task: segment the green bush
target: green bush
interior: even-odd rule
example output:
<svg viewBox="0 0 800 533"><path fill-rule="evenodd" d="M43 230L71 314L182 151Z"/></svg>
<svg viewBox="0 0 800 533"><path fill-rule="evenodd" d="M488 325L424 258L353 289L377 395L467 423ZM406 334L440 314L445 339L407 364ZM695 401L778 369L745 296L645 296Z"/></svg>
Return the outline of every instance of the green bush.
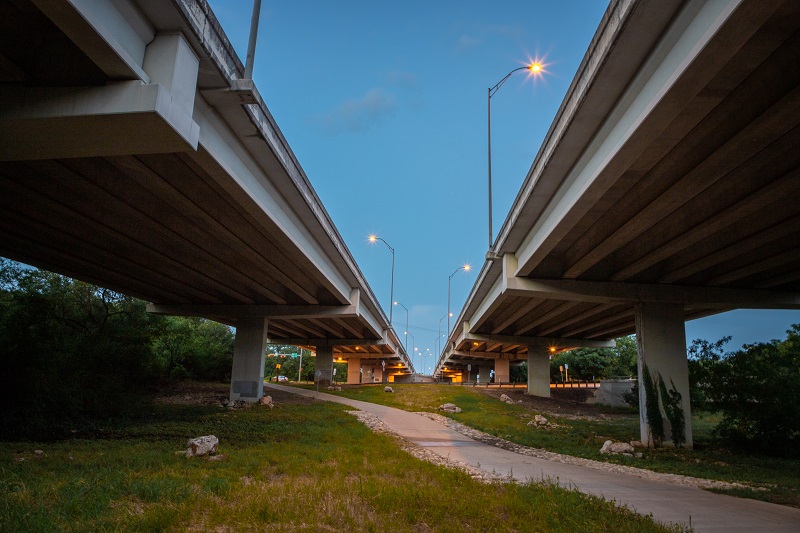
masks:
<svg viewBox="0 0 800 533"><path fill-rule="evenodd" d="M155 367L149 346L150 338L149 321L143 302L88 284L46 272L28 268L6 260L0 260L0 355L8 380L0 390L4 407L0 417L3 436L18 433L45 436L64 431L79 418L117 415L136 404L135 392L152 380Z"/></svg>
<svg viewBox="0 0 800 533"><path fill-rule="evenodd" d="M90 284L32 268L0 258L0 359L9 378L1 389L0 437L34 436L44 438L59 435L83 422L134 413L147 405L141 400L150 386L164 380L191 377L208 380L228 380L232 365L233 335L229 327L202 319L153 316L147 313L145 302Z"/></svg>
<svg viewBox="0 0 800 533"><path fill-rule="evenodd" d="M704 364L704 390L709 408L721 412L723 417L717 429L719 435L733 444L743 447L768 453L798 456L800 448L800 361L800 326L792 325L786 340L746 345L741 350L721 356L713 354L701 359Z"/></svg>

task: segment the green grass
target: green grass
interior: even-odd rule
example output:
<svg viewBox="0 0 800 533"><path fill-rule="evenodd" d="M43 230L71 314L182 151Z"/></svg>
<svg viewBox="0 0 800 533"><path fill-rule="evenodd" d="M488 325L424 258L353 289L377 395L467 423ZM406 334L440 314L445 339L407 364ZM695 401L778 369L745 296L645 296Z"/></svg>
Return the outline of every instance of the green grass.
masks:
<svg viewBox="0 0 800 533"><path fill-rule="evenodd" d="M106 424L98 433L55 442L0 442L0 530L20 532L77 531L517 531L667 531L650 519L618 508L602 500L553 486L479 483L463 473L420 461L402 451L390 437L373 433L338 405L322 402L295 404L286 402L272 410L261 408L230 412L217 407L155 406L149 419ZM228 457L221 463L198 458L188 459L174 452L183 449L188 438L213 433L221 440L220 451ZM46 452L41 457L31 454L36 448Z"/></svg>
<svg viewBox="0 0 800 533"><path fill-rule="evenodd" d="M800 507L800 459L775 458L732 451L714 442L711 431L719 420L716 416L703 413L693 414L693 432L696 450L669 449L643 450L644 455L642 459L601 455L599 450L605 440L630 441L639 439L639 422L637 413L623 409L617 411L627 415L595 420L575 420L545 415L559 427L544 430L526 426L533 414L529 408L502 403L484 393L482 389L467 387L431 384L393 384L394 394L385 393L382 386L363 386L334 393L352 398L391 406L410 411L435 411L438 406L447 402L454 403L463 409L462 413L446 415L471 427L519 444L563 454L638 467L660 472L679 474L714 480L744 483L752 489L716 490L729 494ZM514 398L521 398L521 390L505 391Z"/></svg>

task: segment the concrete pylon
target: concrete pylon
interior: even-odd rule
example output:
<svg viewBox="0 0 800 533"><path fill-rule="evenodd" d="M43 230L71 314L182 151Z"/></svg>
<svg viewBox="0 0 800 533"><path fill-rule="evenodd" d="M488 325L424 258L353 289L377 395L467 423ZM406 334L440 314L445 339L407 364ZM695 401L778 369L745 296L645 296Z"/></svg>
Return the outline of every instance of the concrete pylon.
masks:
<svg viewBox="0 0 800 533"><path fill-rule="evenodd" d="M479 377L478 383L490 383L490 377L491 367L488 365L482 365L478 367Z"/></svg>
<svg viewBox="0 0 800 533"><path fill-rule="evenodd" d="M549 350L544 346L528 346L528 394L540 397L550 397L550 357Z"/></svg>
<svg viewBox="0 0 800 533"><path fill-rule="evenodd" d="M636 327L637 339L640 427L641 441L651 447L665 444L692 448L691 412L685 335L684 312L682 305L668 304L642 303L636 307Z"/></svg>
<svg viewBox="0 0 800 533"><path fill-rule="evenodd" d="M507 359L501 359L499 358L495 360L495 369L494 379L495 383L505 383L510 382L510 361Z"/></svg>
<svg viewBox="0 0 800 533"><path fill-rule="evenodd" d="M267 318L243 318L237 323L235 336L230 393L230 401L242 400L249 402L257 402L263 395L264 366L268 324Z"/></svg>
<svg viewBox="0 0 800 533"><path fill-rule="evenodd" d="M327 386L331 384L333 377L333 347L318 347L316 349L316 360L315 365L316 369L315 374L315 381L318 381L320 386ZM316 372L322 372L317 378Z"/></svg>
<svg viewBox="0 0 800 533"><path fill-rule="evenodd" d="M361 384L361 359L350 358L346 361L348 362L348 367L347 384Z"/></svg>

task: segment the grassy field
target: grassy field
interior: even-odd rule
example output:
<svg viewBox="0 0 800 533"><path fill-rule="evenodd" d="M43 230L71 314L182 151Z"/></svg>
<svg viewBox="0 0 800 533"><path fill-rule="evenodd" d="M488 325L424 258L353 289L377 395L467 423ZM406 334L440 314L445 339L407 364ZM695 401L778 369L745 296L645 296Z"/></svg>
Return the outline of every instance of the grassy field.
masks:
<svg viewBox="0 0 800 533"><path fill-rule="evenodd" d="M285 393L273 393L277 406L271 410L264 407L233 411L214 406L190 405L155 405L148 419L110 422L90 434L76 433L71 439L54 442L0 442L0 530L19 532L80 531L426 531L667 531L648 518L617 508L604 501L560 488L540 485L482 484L465 474L423 462L400 450L391 437L373 433L338 405L299 398ZM211 462L203 458L188 459L175 452L184 448L188 438L209 434L219 436L222 461Z"/></svg>
<svg viewBox="0 0 800 533"><path fill-rule="evenodd" d="M575 456L618 463L657 471L746 484L750 487L719 492L800 507L800 460L750 455L729 450L713 442L712 431L718 420L713 415L701 414L693 416L695 451L670 449L646 450L642 459L601 455L599 450L605 440L628 441L639 439L638 413L625 409L616 410L587 405L580 408L585 415L580 418L552 415L558 408L558 401L538 399L535 405L508 405L487 394L486 389L434 384L393 384L394 394L385 393L382 386L364 386L333 393L356 399L383 404L411 411L435 411L438 406L447 402L454 403L463 409L462 413L446 415L469 426L519 444ZM535 413L542 413L558 427L546 430L526 426ZM529 402L535 400L524 396L521 389L503 391L514 399ZM497 396L501 391L491 389Z"/></svg>

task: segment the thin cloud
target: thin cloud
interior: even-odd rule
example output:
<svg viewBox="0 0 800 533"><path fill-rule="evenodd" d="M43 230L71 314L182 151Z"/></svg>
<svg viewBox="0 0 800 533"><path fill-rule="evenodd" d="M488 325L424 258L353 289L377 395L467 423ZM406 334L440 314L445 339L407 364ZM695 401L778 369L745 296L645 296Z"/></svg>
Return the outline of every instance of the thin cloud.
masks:
<svg viewBox="0 0 800 533"><path fill-rule="evenodd" d="M456 50L459 52L464 52L474 47L479 45L483 42L482 38L472 36L464 34L457 40L456 45Z"/></svg>
<svg viewBox="0 0 800 533"><path fill-rule="evenodd" d="M413 73L406 71L398 70L394 70L387 73L386 80L388 84L408 89L409 88L415 88L417 84L417 76Z"/></svg>
<svg viewBox="0 0 800 533"><path fill-rule="evenodd" d="M389 117L393 115L397 107L396 99L393 94L380 88L373 88L358 100L347 100L330 112L322 115L315 116L313 120L327 132L333 135L344 133L362 133L383 122Z"/></svg>

